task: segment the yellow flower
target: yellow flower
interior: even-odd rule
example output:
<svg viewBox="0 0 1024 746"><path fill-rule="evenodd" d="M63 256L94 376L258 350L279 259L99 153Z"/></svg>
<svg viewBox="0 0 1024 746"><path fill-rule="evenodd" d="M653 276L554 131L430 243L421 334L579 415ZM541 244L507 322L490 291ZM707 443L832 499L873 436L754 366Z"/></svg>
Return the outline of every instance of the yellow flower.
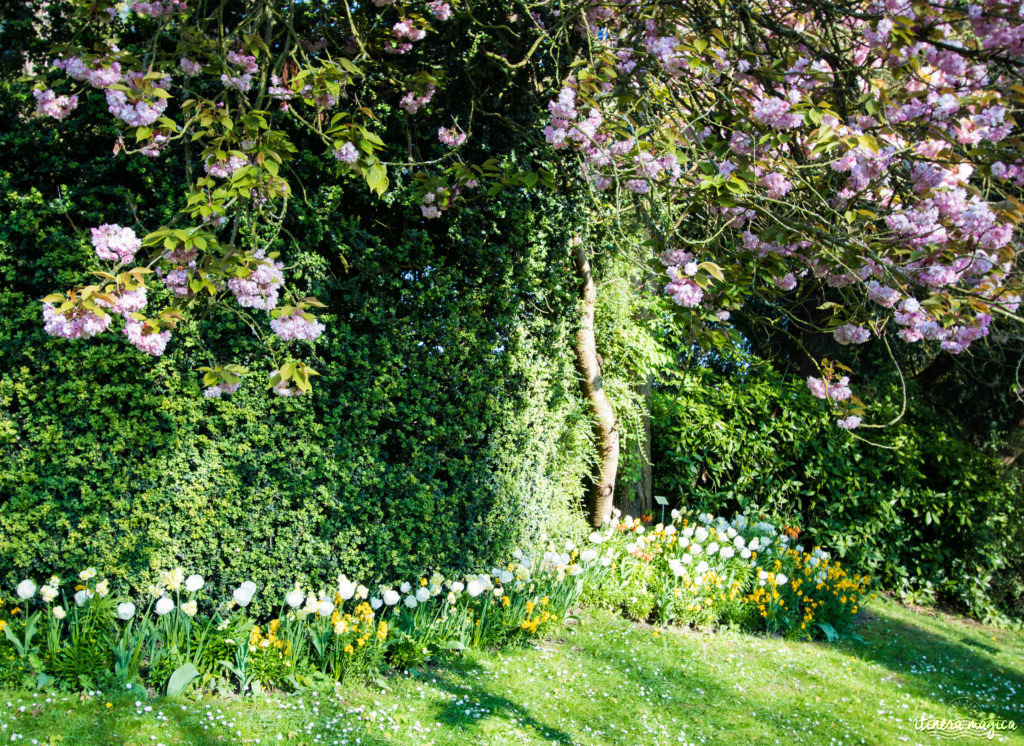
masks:
<svg viewBox="0 0 1024 746"><path fill-rule="evenodd" d="M349 644L345 646L344 651L346 654L350 654L354 653L354 647L350 644Z"/></svg>

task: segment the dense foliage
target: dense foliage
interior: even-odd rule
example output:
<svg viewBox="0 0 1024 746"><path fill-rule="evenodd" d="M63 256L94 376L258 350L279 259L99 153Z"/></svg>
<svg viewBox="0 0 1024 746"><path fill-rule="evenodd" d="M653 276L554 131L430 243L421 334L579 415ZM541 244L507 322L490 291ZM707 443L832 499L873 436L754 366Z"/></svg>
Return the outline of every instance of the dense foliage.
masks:
<svg viewBox="0 0 1024 746"><path fill-rule="evenodd" d="M656 489L688 506L703 510L741 510L772 516L801 531L800 538L810 544L827 544L844 563L874 576L879 585L918 601L951 600L981 615L994 615L1018 603L1022 592L1018 558L1020 542L1020 495L997 460L968 444L931 411L918 403L875 444L845 436L831 425L827 413L816 408L804 385L784 379L763 363L748 359L737 365L696 368L655 393L653 458ZM891 391L886 414L898 412L900 401ZM888 389L880 382L878 394L881 401Z"/></svg>
<svg viewBox="0 0 1024 746"><path fill-rule="evenodd" d="M1007 341L1019 303L1014 226L1021 221L1017 73L1024 27L995 1L964 14L945 3L742 3L741 8L689 3L581 4L376 2L372 4L48 2L36 0L4 18L0 245L0 349L9 365L0 378L0 577L93 564L126 586L182 561L222 589L244 577L273 582L283 567L318 581L344 567L370 575L485 561L567 519L588 467L610 457L580 401L570 353L580 297L566 247L584 245L599 276L597 390L616 404L604 436L625 432L628 479L643 478L648 405L657 374L692 344L741 344L736 323L771 308L825 339L848 363L897 345L896 359L960 354L983 338ZM759 511L784 517L900 591L956 599L979 613L1022 595L1014 576L1014 496L992 460L960 441L947 419L917 407L875 447L832 430L892 413L887 391L833 362L806 353L798 386L741 367L719 380L698 372L655 388L655 486L688 506ZM592 519L606 516L615 486L613 463L592 507ZM1008 398L1015 378L1003 359L998 397ZM806 387L833 409L830 419L807 397ZM877 396L871 411L853 393L859 387Z"/></svg>
<svg viewBox="0 0 1024 746"><path fill-rule="evenodd" d="M361 197L330 186L309 193L285 228L293 274L311 290L329 299L330 332L304 348L325 375L315 398L268 398L262 381L249 381L231 397L205 399L193 370L222 354L256 369L271 355L233 316L198 318L180 329L181 340L155 365L144 365L142 354L111 339L84 348L71 341L52 343L38 326L38 299L54 279L80 270L90 251L79 218L100 209L165 211L165 168L121 158L84 160L100 147L89 129L59 154L44 146L53 132L22 121L28 92L5 87L0 198L6 218L0 228L0 352L6 364L0 376L0 574L9 580L29 571L42 576L91 563L117 584L143 581L177 561L189 564L220 589L247 577L263 583L279 579L282 568L309 580L333 577L342 566L369 576L486 560L527 536L537 536L566 513L580 489L589 435L571 374L564 229L570 219L559 202L514 194L462 214L442 230L400 230L382 232L380 218ZM132 189L152 196L151 204L137 205Z"/></svg>

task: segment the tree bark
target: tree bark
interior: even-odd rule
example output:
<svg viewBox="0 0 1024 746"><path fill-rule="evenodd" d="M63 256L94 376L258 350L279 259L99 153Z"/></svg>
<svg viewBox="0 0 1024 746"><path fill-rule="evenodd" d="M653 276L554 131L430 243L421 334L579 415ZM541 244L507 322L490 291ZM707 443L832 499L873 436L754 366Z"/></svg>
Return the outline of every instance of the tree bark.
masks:
<svg viewBox="0 0 1024 746"><path fill-rule="evenodd" d="M587 256L579 238L575 236L570 243L577 275L581 281L582 312L580 324L575 339L576 360L582 392L589 402L594 418L593 428L599 457L587 489L586 504L588 519L592 526L598 527L611 516L619 456L620 442L618 421L604 389L600 363L597 353L594 328L596 290Z"/></svg>

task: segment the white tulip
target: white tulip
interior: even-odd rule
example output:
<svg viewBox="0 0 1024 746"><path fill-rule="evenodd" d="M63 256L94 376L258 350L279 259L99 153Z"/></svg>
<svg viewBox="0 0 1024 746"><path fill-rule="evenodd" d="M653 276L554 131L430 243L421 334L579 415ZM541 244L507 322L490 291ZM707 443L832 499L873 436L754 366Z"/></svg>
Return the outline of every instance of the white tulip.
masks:
<svg viewBox="0 0 1024 746"><path fill-rule="evenodd" d="M90 590L84 589L79 591L74 594L74 601L78 607L82 607L88 599L93 598L93 592Z"/></svg>
<svg viewBox="0 0 1024 746"><path fill-rule="evenodd" d="M173 600L163 595L156 603L155 608L157 615L162 616L173 610L174 606Z"/></svg>
<svg viewBox="0 0 1024 746"><path fill-rule="evenodd" d="M134 615L136 611L135 605L131 602L122 602L117 607L117 614L118 618L124 621L130 620Z"/></svg>
<svg viewBox="0 0 1024 746"><path fill-rule="evenodd" d="M392 589L386 589L382 594L382 601L388 606L393 606L399 603L401 597L399 593Z"/></svg>
<svg viewBox="0 0 1024 746"><path fill-rule="evenodd" d="M421 603L426 602L430 597L430 591L425 587L421 587L416 591L415 596L416 600Z"/></svg>
<svg viewBox="0 0 1024 746"><path fill-rule="evenodd" d="M29 579L25 579L18 584L16 588L16 592L19 598L23 600L29 600L35 595L37 587L33 581Z"/></svg>
<svg viewBox="0 0 1024 746"><path fill-rule="evenodd" d="M251 581L244 581L240 586L233 591L233 600L241 607L247 607L250 603L257 589L256 584Z"/></svg>
<svg viewBox="0 0 1024 746"><path fill-rule="evenodd" d="M404 605L410 609L414 609L418 604L416 597L411 595L404 597Z"/></svg>
<svg viewBox="0 0 1024 746"><path fill-rule="evenodd" d="M344 575L339 575L337 587L338 594L343 601L351 599L356 593L356 584L348 580L348 578Z"/></svg>
<svg viewBox="0 0 1024 746"><path fill-rule="evenodd" d="M205 584L204 578L197 574L192 574L185 580L184 585L187 592L195 592L203 588Z"/></svg>

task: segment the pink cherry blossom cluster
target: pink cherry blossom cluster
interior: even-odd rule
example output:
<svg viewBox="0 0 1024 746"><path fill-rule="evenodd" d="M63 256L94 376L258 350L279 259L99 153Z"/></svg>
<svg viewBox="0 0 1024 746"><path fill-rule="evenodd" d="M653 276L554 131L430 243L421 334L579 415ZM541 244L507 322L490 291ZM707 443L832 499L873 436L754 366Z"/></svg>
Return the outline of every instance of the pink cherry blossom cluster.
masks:
<svg viewBox="0 0 1024 746"><path fill-rule="evenodd" d="M429 84L423 94L419 96L413 91L407 92L400 101L400 107L410 115L414 114L431 100L435 92L435 86Z"/></svg>
<svg viewBox="0 0 1024 746"><path fill-rule="evenodd" d="M37 110L42 114L61 121L66 116L79 104L77 95L66 96L66 95L57 96L52 89L34 89L33 94L37 102Z"/></svg>
<svg viewBox="0 0 1024 746"><path fill-rule="evenodd" d="M410 51L413 47L413 43L422 40L426 35L426 30L415 27L409 19L403 19L392 26L392 33L395 38L395 42L389 42L384 46L385 51L391 54L404 54Z"/></svg>
<svg viewBox="0 0 1024 746"><path fill-rule="evenodd" d="M450 204L450 199L446 199L449 191L442 187L425 192L421 199L421 203L420 207L423 217L430 219L439 217L443 211L447 210Z"/></svg>
<svg viewBox="0 0 1024 746"><path fill-rule="evenodd" d="M112 317L108 314L100 315L82 307L72 309L65 314L58 313L55 307L49 303L43 303L43 312L44 330L48 335L72 339L79 339L92 337L106 330L110 323Z"/></svg>
<svg viewBox="0 0 1024 746"><path fill-rule="evenodd" d="M76 56L55 59L52 64L73 79L87 82L95 88L105 88L121 82L122 74L120 65L116 60L107 65L89 66L80 58Z"/></svg>
<svg viewBox="0 0 1024 746"><path fill-rule="evenodd" d="M916 342L923 339L939 341L942 349L953 354L959 354L969 347L971 343L988 335L992 317L986 313L977 313L965 319L965 323L950 325L943 325L923 307L917 299L910 297L901 302L894 314L895 321L902 327L898 333L906 342Z"/></svg>
<svg viewBox="0 0 1024 746"><path fill-rule="evenodd" d="M295 310L291 315L273 319L270 324L272 330L281 340L316 340L325 330L325 326L317 320L299 310Z"/></svg>
<svg viewBox="0 0 1024 746"><path fill-rule="evenodd" d="M162 2L156 0L153 2L135 2L131 5L132 10L142 15L158 18L170 15L176 12L187 10L187 4L181 0L165 0Z"/></svg>
<svg viewBox="0 0 1024 746"><path fill-rule="evenodd" d="M763 93L760 97L756 98L752 110L752 117L757 121L775 130L784 130L799 127L803 122L803 115L791 112L792 104L785 99Z"/></svg>
<svg viewBox="0 0 1024 746"><path fill-rule="evenodd" d="M841 428L848 430L853 430L859 427L862 422L862 418L856 415L849 415L848 417L837 419L837 425Z"/></svg>
<svg viewBox="0 0 1024 746"><path fill-rule="evenodd" d="M182 57L179 62L179 66L180 68L186 76L193 77L198 76L202 71L202 67L201 63L192 60L186 57Z"/></svg>
<svg viewBox="0 0 1024 746"><path fill-rule="evenodd" d="M852 392L849 386L850 380L848 376L844 376L833 382L828 378L820 379L822 378L808 377L807 384L810 391L815 397L829 401L836 402L840 402L849 399L852 394Z"/></svg>
<svg viewBox="0 0 1024 746"><path fill-rule="evenodd" d="M229 63L237 67L241 68L244 73L249 74L253 74L257 72L259 68L255 56L246 54L232 50L228 52L226 56Z"/></svg>
<svg viewBox="0 0 1024 746"><path fill-rule="evenodd" d="M268 95L275 99L285 102L294 98L296 94L289 88L285 86L282 78L276 74L272 74L270 78L271 85L267 88ZM305 93L312 90L312 86L307 84ZM282 103L282 108L286 108L286 104Z"/></svg>
<svg viewBox="0 0 1024 746"><path fill-rule="evenodd" d="M395 23L392 28L393 35L398 39L406 39L411 42L421 41L426 35L426 31L422 29L415 27L409 19L405 19Z"/></svg>
<svg viewBox="0 0 1024 746"><path fill-rule="evenodd" d="M245 278L233 277L228 280L228 287L242 307L261 309L269 311L277 306L279 290L283 282L283 263L266 259L264 250L255 251L256 264Z"/></svg>
<svg viewBox="0 0 1024 746"><path fill-rule="evenodd" d="M704 297L704 291L692 278L697 274L698 266L691 252L678 249L664 251L660 258L666 269L670 282L665 286L664 291L674 302L686 308L693 308L700 304Z"/></svg>
<svg viewBox="0 0 1024 746"><path fill-rule="evenodd" d="M211 176L218 178L229 178L236 172L242 168L250 164L249 160L240 156L229 156L226 160L218 161L213 159L213 154L207 158L204 164L204 171Z"/></svg>
<svg viewBox="0 0 1024 746"><path fill-rule="evenodd" d="M105 94L109 112L129 126L135 127L152 125L163 114L167 107L167 100L156 95L151 98L139 88L143 77L141 73L130 73L124 77L130 91L106 89ZM154 82L154 87L166 90L169 86L171 81L167 78Z"/></svg>
<svg viewBox="0 0 1024 746"><path fill-rule="evenodd" d="M251 73L244 73L240 75L231 76L223 73L220 77L223 87L228 90L235 90L245 94L251 90L253 77Z"/></svg>
<svg viewBox="0 0 1024 746"><path fill-rule="evenodd" d="M443 144L453 148L462 145L465 141L467 137L466 133L462 132L456 128L439 128L438 133L438 139Z"/></svg>
<svg viewBox="0 0 1024 746"><path fill-rule="evenodd" d="M222 395L234 393L240 387L239 383L230 384L226 383L220 383L205 388L203 392L204 397L209 398L220 398Z"/></svg>
<svg viewBox="0 0 1024 746"><path fill-rule="evenodd" d="M115 301L109 308L114 312L120 315L127 320L131 314L141 311L147 304L147 289L144 285L134 290L122 290L116 296ZM109 307L103 300L97 300L97 304L105 307Z"/></svg>
<svg viewBox="0 0 1024 746"><path fill-rule="evenodd" d="M871 335L868 328L847 323L840 326L833 331L834 338L838 343L843 345L856 344L862 344L868 341Z"/></svg>
<svg viewBox="0 0 1024 746"><path fill-rule="evenodd" d="M664 288L665 293L676 303L686 308L692 308L698 306L704 298L703 289L690 277L681 272L678 267L671 267L667 270L670 281Z"/></svg>
<svg viewBox="0 0 1024 746"><path fill-rule="evenodd" d="M91 229L92 244L99 259L106 261L114 261L120 264L127 264L132 261L136 252L141 248L141 241L132 229L115 224L104 224Z"/></svg>
<svg viewBox="0 0 1024 746"><path fill-rule="evenodd" d="M152 356L159 356L163 354L171 335L170 329L159 332L147 328L143 322L130 318L125 323L124 333L127 337L138 350Z"/></svg>
<svg viewBox="0 0 1024 746"><path fill-rule="evenodd" d="M837 420L836 424L845 430L855 430L860 427L861 420L859 415L850 412L849 399L854 395L850 388L850 376L842 376L838 381L834 380L833 370L830 365L826 370L823 378L817 379L812 376L807 377L807 387L813 395L828 402L835 407L841 402L848 402L844 407L847 415Z"/></svg>
<svg viewBox="0 0 1024 746"><path fill-rule="evenodd" d="M188 286L190 270L194 270L197 265L195 260L198 255L194 250L186 251L180 248L172 252L165 252L160 259L170 264L170 270L158 265L155 271L157 276L166 287L177 297L187 297L192 293Z"/></svg>
<svg viewBox="0 0 1024 746"><path fill-rule="evenodd" d="M648 194L654 182L663 179L669 184L675 184L681 176L682 170L676 156L670 153L659 156L649 150L638 147L638 143L630 140L617 139L602 129L605 117L597 107L590 107L585 114L577 109L577 92L569 85L561 89L557 98L550 101L548 105L552 123L544 128L545 139L556 151L572 147L584 156L584 176L599 191L608 190L616 181L612 177L615 172L619 173L626 188L636 194Z"/></svg>
<svg viewBox="0 0 1024 746"><path fill-rule="evenodd" d="M771 280L776 287L784 291L789 291L795 289L798 283L796 277L793 272L789 272L780 277L776 276L771 276Z"/></svg>
<svg viewBox="0 0 1024 746"><path fill-rule="evenodd" d="M333 152L334 157L341 162L349 164L357 163L359 155L354 144L350 142L345 142L340 148L336 148Z"/></svg>
<svg viewBox="0 0 1024 746"><path fill-rule="evenodd" d="M151 136L148 142L139 149L139 153L148 157L157 157L163 152L163 148L169 143L170 139L167 135L159 132L154 132Z"/></svg>
<svg viewBox="0 0 1024 746"><path fill-rule="evenodd" d="M444 0L432 0L426 4L428 9L439 21L447 21L451 16L453 11L450 4Z"/></svg>

